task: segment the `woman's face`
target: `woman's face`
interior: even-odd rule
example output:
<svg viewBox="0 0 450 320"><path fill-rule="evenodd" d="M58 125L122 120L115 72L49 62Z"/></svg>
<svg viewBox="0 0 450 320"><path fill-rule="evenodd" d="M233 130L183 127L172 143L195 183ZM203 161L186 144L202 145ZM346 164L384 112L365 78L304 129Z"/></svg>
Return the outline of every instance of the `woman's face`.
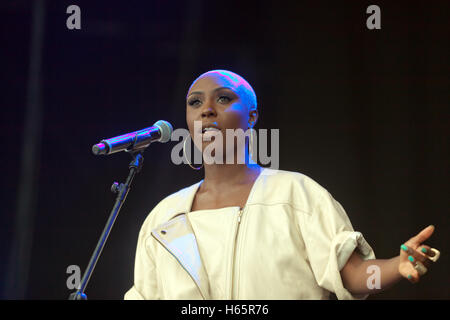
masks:
<svg viewBox="0 0 450 320"><path fill-rule="evenodd" d="M226 144L226 129L241 129L244 131L253 126L257 118L257 110L251 110L250 102L244 90L246 89L239 80L237 83L228 77L216 72L206 75L196 80L189 90L186 102L186 118L188 127L192 138L196 144L197 148L203 150L207 144L211 143L210 139L202 139L208 135L217 134L212 132L203 133L202 129L206 127L215 127L221 132L223 139L224 147ZM202 146L198 145L194 135L201 136ZM199 121L200 125L194 126L194 121Z"/></svg>

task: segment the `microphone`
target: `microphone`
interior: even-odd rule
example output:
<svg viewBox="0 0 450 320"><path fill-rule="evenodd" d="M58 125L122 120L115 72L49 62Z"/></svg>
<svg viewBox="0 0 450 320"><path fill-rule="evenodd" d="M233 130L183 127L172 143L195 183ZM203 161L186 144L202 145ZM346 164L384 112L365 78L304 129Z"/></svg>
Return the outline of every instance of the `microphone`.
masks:
<svg viewBox="0 0 450 320"><path fill-rule="evenodd" d="M158 120L153 126L137 131L111 138L103 140L99 143L92 146L92 151L94 155L107 155L123 151L130 152L141 150L149 146L152 142L157 141L162 143L166 143L170 140L173 130L172 126L169 122L162 120Z"/></svg>

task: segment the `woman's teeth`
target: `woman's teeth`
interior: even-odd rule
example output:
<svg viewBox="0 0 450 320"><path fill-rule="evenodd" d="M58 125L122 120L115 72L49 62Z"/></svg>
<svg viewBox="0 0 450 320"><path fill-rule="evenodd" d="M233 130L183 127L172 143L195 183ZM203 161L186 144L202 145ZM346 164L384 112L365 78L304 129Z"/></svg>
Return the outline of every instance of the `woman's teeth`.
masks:
<svg viewBox="0 0 450 320"><path fill-rule="evenodd" d="M216 128L212 128L208 127L202 130L202 135L203 141L211 141L211 139L217 135L220 131L220 130Z"/></svg>
<svg viewBox="0 0 450 320"><path fill-rule="evenodd" d="M206 127L208 128L204 128L202 131L202 133L204 133L208 131L219 131L219 129L211 127Z"/></svg>

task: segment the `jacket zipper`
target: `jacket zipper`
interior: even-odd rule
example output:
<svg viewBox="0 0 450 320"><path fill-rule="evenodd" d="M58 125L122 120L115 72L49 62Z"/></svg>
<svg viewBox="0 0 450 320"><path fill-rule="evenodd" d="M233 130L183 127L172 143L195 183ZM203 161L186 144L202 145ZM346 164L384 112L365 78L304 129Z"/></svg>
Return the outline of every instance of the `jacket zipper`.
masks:
<svg viewBox="0 0 450 320"><path fill-rule="evenodd" d="M236 256L237 242L240 224L241 223L241 219L243 212L243 208L240 207L239 209L237 223L236 232L235 237L233 254L232 261L232 266L231 275L232 273L231 286L230 299L234 298L233 297L234 288L235 274L235 264Z"/></svg>

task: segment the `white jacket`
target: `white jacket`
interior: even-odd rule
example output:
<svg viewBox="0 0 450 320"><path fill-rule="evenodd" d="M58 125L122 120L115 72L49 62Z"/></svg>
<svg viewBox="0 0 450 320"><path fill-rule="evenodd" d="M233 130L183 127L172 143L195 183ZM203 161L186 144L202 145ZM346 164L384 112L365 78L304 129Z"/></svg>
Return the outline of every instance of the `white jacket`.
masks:
<svg viewBox="0 0 450 320"><path fill-rule="evenodd" d="M138 239L135 266L134 285L125 295L125 299L328 299L330 292L334 292L338 299L363 299L368 296L353 296L344 287L339 273L356 247L363 259L376 259L373 251L360 232L355 232L342 206L322 187L310 178L299 173L264 168L252 187L245 208L232 207L210 210L190 211L197 190L202 181L168 196L153 209L143 224Z"/></svg>

